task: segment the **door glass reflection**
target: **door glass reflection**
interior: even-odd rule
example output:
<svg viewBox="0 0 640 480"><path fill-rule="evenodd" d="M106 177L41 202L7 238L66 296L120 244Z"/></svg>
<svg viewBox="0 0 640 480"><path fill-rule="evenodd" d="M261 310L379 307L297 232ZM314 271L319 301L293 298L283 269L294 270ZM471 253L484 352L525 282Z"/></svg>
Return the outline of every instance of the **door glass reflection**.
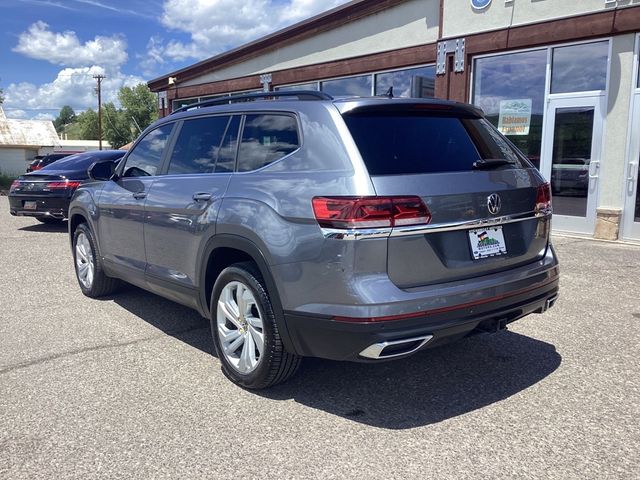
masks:
<svg viewBox="0 0 640 480"><path fill-rule="evenodd" d="M571 216L586 217L589 186L589 171L591 158L594 118L594 107L580 107L578 108L560 108L556 110L554 130L554 137L551 182L554 198L554 213Z"/></svg>

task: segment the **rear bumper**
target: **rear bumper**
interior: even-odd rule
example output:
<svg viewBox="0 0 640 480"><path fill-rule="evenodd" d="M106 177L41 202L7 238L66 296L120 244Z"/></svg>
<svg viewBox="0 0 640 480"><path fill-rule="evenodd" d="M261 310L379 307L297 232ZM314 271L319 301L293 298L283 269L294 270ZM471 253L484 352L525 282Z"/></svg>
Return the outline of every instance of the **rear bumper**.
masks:
<svg viewBox="0 0 640 480"><path fill-rule="evenodd" d="M9 196L10 214L14 216L29 216L36 217L43 216L62 219L67 218L70 201L70 199L66 197L30 196ZM25 202L32 202L36 202L36 210L24 208Z"/></svg>
<svg viewBox="0 0 640 480"><path fill-rule="evenodd" d="M558 276L537 288L500 298L489 298L479 303L462 305L442 311L422 312L422 315L407 319L364 322L347 321L313 315L285 312L287 329L297 354L336 360L371 362L406 356L420 350L438 346L477 333L497 331L506 327L506 325L532 313L542 313L552 306L558 297L559 281ZM379 343L380 356L376 359L371 359L361 355L364 350ZM393 346L386 353L384 348L390 341ZM406 339L413 340L404 345L396 342Z"/></svg>

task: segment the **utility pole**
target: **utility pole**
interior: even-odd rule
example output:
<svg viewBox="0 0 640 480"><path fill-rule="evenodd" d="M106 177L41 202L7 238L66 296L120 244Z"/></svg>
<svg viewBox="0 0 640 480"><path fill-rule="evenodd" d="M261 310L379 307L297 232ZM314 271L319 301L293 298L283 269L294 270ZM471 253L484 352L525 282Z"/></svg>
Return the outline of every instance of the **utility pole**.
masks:
<svg viewBox="0 0 640 480"><path fill-rule="evenodd" d="M98 126L99 146L99 150L102 150L102 122L101 99L101 83L105 76L100 74L97 74L92 77L97 80L97 84L98 108Z"/></svg>

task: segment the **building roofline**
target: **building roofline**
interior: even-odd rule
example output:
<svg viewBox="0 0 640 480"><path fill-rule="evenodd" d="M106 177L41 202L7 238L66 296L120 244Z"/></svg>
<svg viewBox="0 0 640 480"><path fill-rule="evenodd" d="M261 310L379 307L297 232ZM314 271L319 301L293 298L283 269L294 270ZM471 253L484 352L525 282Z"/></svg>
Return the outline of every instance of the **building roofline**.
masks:
<svg viewBox="0 0 640 480"><path fill-rule="evenodd" d="M152 91L159 91L167 89L169 77L178 77L177 83L199 76L217 68L240 62L270 50L316 34L351 22L357 19L368 16L407 1L405 0L352 0L352 1L307 19L258 39L186 67L153 79L146 83Z"/></svg>

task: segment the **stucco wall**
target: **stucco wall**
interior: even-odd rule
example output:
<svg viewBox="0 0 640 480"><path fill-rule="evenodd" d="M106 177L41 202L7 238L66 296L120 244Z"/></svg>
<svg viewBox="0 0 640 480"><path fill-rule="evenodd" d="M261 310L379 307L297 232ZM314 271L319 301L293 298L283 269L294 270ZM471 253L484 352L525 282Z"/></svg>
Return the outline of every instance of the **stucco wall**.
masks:
<svg viewBox="0 0 640 480"><path fill-rule="evenodd" d="M444 9L443 16L444 24L443 37L455 37L478 32L505 28L514 25L519 25L601 11L618 6L640 5L640 0L619 0L605 7L605 0L514 0L508 3L503 0L493 0L489 6L480 11L472 9L470 0L444 0Z"/></svg>
<svg viewBox="0 0 640 480"><path fill-rule="evenodd" d="M608 106L605 126L603 156L601 166L600 194L599 207L617 209L623 208L624 200L624 193L623 189L625 172L625 161L628 135L634 60L634 52L635 34L628 34L613 37L610 77L610 86L608 96Z"/></svg>
<svg viewBox="0 0 640 480"><path fill-rule="evenodd" d="M439 15L439 0L410 0L392 8L284 47L244 62L180 83L180 86L187 86L308 65L436 42L438 37Z"/></svg>

